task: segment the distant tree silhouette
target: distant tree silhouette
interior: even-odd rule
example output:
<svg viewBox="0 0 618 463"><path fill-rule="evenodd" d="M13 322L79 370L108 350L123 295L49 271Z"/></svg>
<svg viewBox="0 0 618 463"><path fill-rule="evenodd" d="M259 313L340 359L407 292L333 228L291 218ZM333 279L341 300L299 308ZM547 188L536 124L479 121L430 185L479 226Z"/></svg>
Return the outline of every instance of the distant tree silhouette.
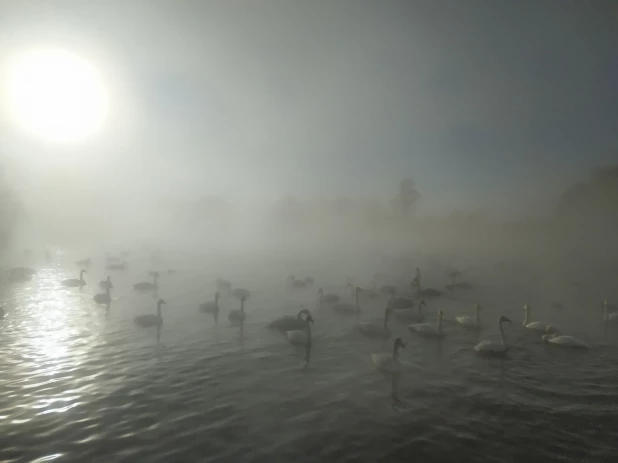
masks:
<svg viewBox="0 0 618 463"><path fill-rule="evenodd" d="M556 210L557 215L560 219L568 221L593 221L600 225L618 225L618 165L593 170L589 182L580 182L569 187L560 197Z"/></svg>
<svg viewBox="0 0 618 463"><path fill-rule="evenodd" d="M415 186L415 182L410 178L406 178L400 182L398 194L393 201L396 209L402 216L408 216L414 205L417 203L421 196Z"/></svg>

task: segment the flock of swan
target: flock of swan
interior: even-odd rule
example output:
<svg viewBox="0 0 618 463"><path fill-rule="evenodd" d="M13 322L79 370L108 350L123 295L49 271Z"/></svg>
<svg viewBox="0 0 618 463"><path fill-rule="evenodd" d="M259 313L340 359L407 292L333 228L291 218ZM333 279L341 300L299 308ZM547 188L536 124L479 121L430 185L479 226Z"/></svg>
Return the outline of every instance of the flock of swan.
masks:
<svg viewBox="0 0 618 463"><path fill-rule="evenodd" d="M443 311L438 309L436 323L425 323L427 303L425 299L440 297L442 292L432 288L421 288L421 270L417 268L409 288L417 291L402 295L392 285L385 285L378 290L354 287L349 281L347 287L353 291L354 303L344 302L338 294L325 292L321 287L318 291L318 310L322 313L323 309L329 308L336 314L356 317L355 330L367 338L389 340L393 334L388 327L390 318L395 318L401 323L406 324L411 335L433 338L442 338L447 334L443 329ZM310 310L304 308L295 315L287 315L280 317L268 324L268 328L279 331L295 346L305 346L309 362L312 341L311 325L315 322ZM245 304L251 293L245 288L233 288L229 281L218 278L215 283L217 288L213 300L199 304L198 311L212 316L217 323L219 316L221 295L226 294L236 297L240 303L240 308L228 311L228 320L234 324L243 324L246 319ZM544 342L557 346L584 349L591 348L586 342L569 335L564 335L555 325L541 321L532 321L531 307L527 304L523 307L524 313L522 328L526 331L539 335ZM472 349L480 355L505 356L509 349L503 325L512 321L505 316L499 316L498 325L500 336L499 340L487 339L475 344ZM371 357L377 369L385 373L394 373L400 370L399 351L406 346L400 336L393 341L392 353L374 353ZM362 293L368 298L388 297L382 323L362 321L359 298ZM134 323L140 327L156 327L160 329L163 323L162 307L166 302L159 298L156 305L156 313L143 314L135 317ZM474 315L463 315L455 317L455 323L464 329L481 331L485 326L481 320L481 305L475 304ZM105 291L94 295L94 302L110 305L113 286L110 275L98 285ZM159 271L149 271L152 281L142 281L132 285L135 291L156 292L160 275ZM79 278L61 280L62 285L69 288L81 288L87 284L83 276L88 272L84 267L79 274ZM609 323L618 322L618 308L604 301L604 322ZM35 270L18 266L9 272L13 279L29 279L34 275ZM305 288L314 285L314 278L297 279L291 275L287 282L289 288ZM452 291L456 288L466 289L466 282L455 282L460 273L455 271L448 274L454 281L446 287ZM108 261L106 269L123 270L127 262ZM87 267L91 262L89 258L76 263ZM0 319L6 315L4 309L0 308Z"/></svg>

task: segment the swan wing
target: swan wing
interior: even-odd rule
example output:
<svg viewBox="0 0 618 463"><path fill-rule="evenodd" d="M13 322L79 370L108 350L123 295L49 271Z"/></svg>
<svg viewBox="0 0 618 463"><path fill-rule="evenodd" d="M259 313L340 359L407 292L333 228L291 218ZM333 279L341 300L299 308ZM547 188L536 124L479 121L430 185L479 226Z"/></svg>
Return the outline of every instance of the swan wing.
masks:
<svg viewBox="0 0 618 463"><path fill-rule="evenodd" d="M591 347L579 339L571 336L564 335L555 337L549 339L549 342L556 345L568 347L575 347L588 349Z"/></svg>

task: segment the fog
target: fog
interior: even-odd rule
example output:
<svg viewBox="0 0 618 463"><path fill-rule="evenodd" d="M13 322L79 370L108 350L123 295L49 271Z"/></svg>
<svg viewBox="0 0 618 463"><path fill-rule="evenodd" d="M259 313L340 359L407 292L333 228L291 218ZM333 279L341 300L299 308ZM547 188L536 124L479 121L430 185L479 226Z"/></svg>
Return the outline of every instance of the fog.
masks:
<svg viewBox="0 0 618 463"><path fill-rule="evenodd" d="M394 2L378 6L367 2L313 2L293 6L284 1L240 5L232 2L132 3L111 7L106 2L8 2L0 43L13 52L41 45L64 46L96 64L109 88L110 114L100 131L84 142L67 145L47 144L22 132L3 113L0 147L4 161L8 199L5 213L6 245L17 255L23 249L65 248L114 252L123 249L167 249L188 253L307 258L316 264L327 256L372 256L366 266L377 266L384 256L418 254L480 257L498 262L513 258L562 269L567 259L615 256L616 180L595 181L593 169L611 166L616 125L614 52L609 45L616 34L606 14L574 4L546 3L542 9L563 19L551 23L530 6L504 5L498 8ZM579 182L590 182L593 193L567 193Z"/></svg>

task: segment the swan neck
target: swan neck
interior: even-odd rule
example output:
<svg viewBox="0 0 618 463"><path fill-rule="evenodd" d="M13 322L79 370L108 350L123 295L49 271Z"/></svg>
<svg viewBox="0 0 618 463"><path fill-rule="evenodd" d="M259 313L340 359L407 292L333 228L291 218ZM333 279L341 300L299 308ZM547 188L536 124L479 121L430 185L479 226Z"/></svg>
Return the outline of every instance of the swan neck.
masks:
<svg viewBox="0 0 618 463"><path fill-rule="evenodd" d="M393 347L393 359L396 360L398 359L399 355L399 345L397 344L396 343Z"/></svg>
<svg viewBox="0 0 618 463"><path fill-rule="evenodd" d="M442 331L442 317L439 317L438 319L437 326L437 330L440 334Z"/></svg>
<svg viewBox="0 0 618 463"><path fill-rule="evenodd" d="M389 312L388 308L385 312L384 321L384 329L388 328L387 327L389 316Z"/></svg>
<svg viewBox="0 0 618 463"><path fill-rule="evenodd" d="M499 327L501 338L501 342L503 346L506 346L506 341L502 322L499 322Z"/></svg>
<svg viewBox="0 0 618 463"><path fill-rule="evenodd" d="M479 326L480 324L480 311L477 307L476 311L475 318L476 325Z"/></svg>
<svg viewBox="0 0 618 463"><path fill-rule="evenodd" d="M244 307L245 301L243 300L241 300L241 305L240 309L241 313L245 314L244 313Z"/></svg>

